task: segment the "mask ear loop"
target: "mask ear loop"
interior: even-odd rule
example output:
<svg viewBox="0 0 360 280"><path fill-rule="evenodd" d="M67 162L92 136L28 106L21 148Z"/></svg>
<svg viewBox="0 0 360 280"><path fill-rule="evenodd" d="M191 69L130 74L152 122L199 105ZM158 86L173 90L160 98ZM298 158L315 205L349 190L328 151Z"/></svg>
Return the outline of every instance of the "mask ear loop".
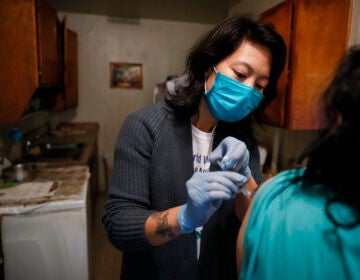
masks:
<svg viewBox="0 0 360 280"><path fill-rule="evenodd" d="M205 75L204 89L204 92L208 92L206 90L206 84L207 78L205 73ZM213 69L215 73L218 73L214 65L213 68Z"/></svg>

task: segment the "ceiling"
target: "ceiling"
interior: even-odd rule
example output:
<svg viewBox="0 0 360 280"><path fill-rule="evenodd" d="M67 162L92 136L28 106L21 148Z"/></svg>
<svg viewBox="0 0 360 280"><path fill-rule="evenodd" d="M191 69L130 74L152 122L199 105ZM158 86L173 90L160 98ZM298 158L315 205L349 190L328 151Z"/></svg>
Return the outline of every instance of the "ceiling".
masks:
<svg viewBox="0 0 360 280"><path fill-rule="evenodd" d="M118 0L47 0L57 10L61 12L82 13L104 15L126 19L138 19L142 18L147 19L194 22L211 24L216 23L226 17L230 8L242 0L134 0L130 1Z"/></svg>

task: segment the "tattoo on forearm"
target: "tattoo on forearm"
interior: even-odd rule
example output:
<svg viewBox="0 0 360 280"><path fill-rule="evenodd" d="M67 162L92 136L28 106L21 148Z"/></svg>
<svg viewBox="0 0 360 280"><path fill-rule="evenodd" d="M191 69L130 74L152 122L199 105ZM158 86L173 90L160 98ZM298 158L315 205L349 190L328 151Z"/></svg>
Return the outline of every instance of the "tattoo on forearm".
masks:
<svg viewBox="0 0 360 280"><path fill-rule="evenodd" d="M175 236L171 227L168 223L168 217L169 213L167 211L163 212L154 213L152 216L152 217L157 223L157 227L155 233L164 237L167 236L171 238L174 238Z"/></svg>

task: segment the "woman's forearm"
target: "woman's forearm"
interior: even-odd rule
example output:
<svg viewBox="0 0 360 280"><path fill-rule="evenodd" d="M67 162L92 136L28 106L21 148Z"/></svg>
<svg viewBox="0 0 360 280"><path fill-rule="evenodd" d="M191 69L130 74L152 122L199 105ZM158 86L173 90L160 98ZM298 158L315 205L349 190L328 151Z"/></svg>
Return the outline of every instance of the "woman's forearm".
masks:
<svg viewBox="0 0 360 280"><path fill-rule="evenodd" d="M145 235L151 245L158 246L164 244L178 236L180 236L182 233L179 227L178 220L178 214L181 206L171 208L167 210L155 213L149 216L145 223Z"/></svg>

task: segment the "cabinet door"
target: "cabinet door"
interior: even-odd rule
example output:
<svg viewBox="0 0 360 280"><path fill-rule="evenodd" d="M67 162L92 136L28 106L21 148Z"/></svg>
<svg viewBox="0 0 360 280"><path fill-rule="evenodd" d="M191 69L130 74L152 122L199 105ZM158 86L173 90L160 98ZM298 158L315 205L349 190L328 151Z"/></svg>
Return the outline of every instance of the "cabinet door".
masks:
<svg viewBox="0 0 360 280"><path fill-rule="evenodd" d="M286 63L284 70L281 75L278 82L278 91L277 98L267 107L265 112L267 116L274 126L283 127L285 126L286 109L287 105L286 97L287 99L288 79L289 55L291 36L293 3L290 1L286 1L276 6L265 12L260 15L260 20L265 23L272 23L276 30L283 38L286 45L287 54L287 58Z"/></svg>
<svg viewBox="0 0 360 280"><path fill-rule="evenodd" d="M334 72L347 47L351 20L351 0L288 0L263 13L260 17L263 21L272 23L278 32L283 36L288 48L288 81L287 86L283 84L286 78L282 77L279 82L280 93L276 101L271 104L268 115L276 126L297 130L312 130L318 128L318 112L319 98L331 79Z"/></svg>
<svg viewBox="0 0 360 280"><path fill-rule="evenodd" d="M46 86L56 86L60 84L60 65L58 35L58 28L57 13L55 9L45 0L36 0L37 6L37 12L38 44L39 72L39 80L41 85Z"/></svg>
<svg viewBox="0 0 360 280"><path fill-rule="evenodd" d="M55 97L54 105L52 106L51 111L55 112L77 107L78 105L78 59L77 50L78 48L77 33L69 29L67 25L67 18L66 15L60 25L61 33L60 39L61 43L62 62L63 60L62 69L62 86L60 92Z"/></svg>
<svg viewBox="0 0 360 280"><path fill-rule="evenodd" d="M309 130L318 128L318 112L319 98L331 79L335 71L340 60L344 54L347 48L350 29L351 15L351 0L302 0L300 1L295 1L295 10L293 22L293 38L291 50L291 72L289 87L289 101L287 127L294 129L302 129Z"/></svg>
<svg viewBox="0 0 360 280"><path fill-rule="evenodd" d="M64 92L64 96L66 109L73 108L78 106L78 64L77 47L78 49L77 35L74 31L67 29L65 38L64 43Z"/></svg>
<svg viewBox="0 0 360 280"><path fill-rule="evenodd" d="M30 100L33 93L38 86L38 68L36 36L36 26L35 7L32 1L18 1L0 0L0 33L2 37L0 44L0 125L5 124L13 124L18 121L24 110Z"/></svg>

